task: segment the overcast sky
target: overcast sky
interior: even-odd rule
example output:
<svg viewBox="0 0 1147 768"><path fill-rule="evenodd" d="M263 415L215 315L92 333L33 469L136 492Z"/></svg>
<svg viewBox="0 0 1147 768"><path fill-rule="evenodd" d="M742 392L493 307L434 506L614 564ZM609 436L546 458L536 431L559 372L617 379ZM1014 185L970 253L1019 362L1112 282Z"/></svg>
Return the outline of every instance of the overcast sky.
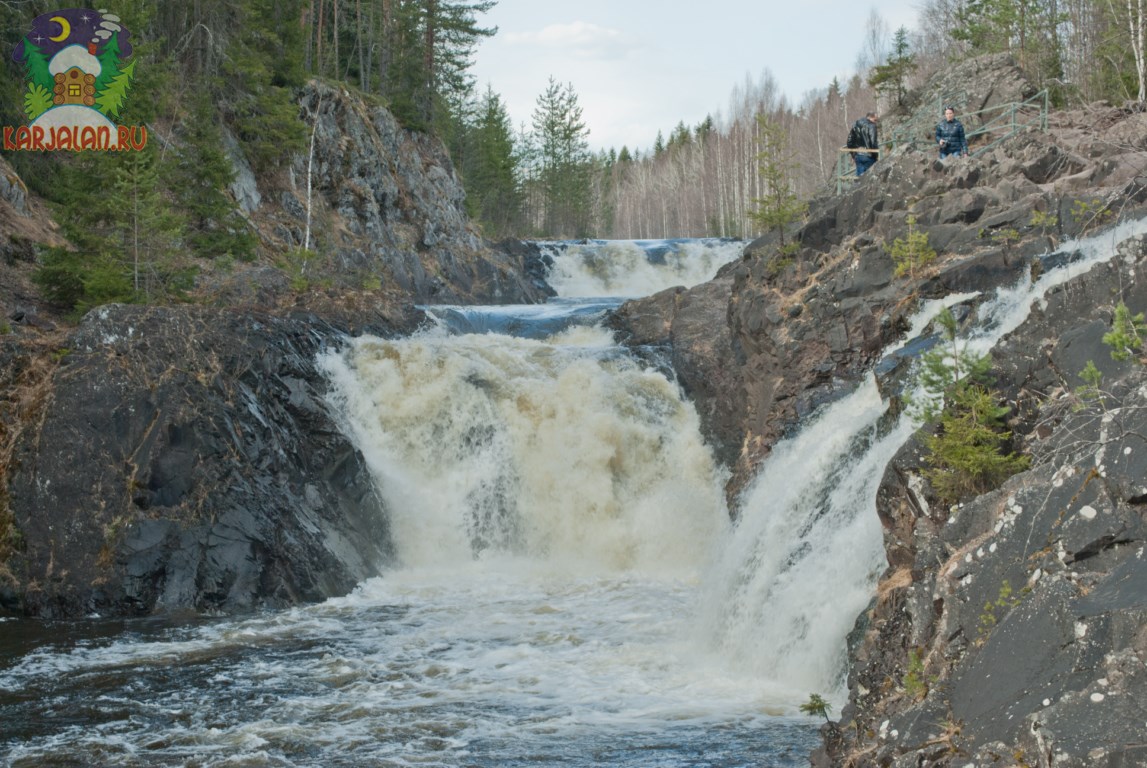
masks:
<svg viewBox="0 0 1147 768"><path fill-rule="evenodd" d="M708 114L725 113L732 90L750 74L757 83L766 68L795 105L808 90L827 86L835 75L843 80L852 73L862 46L867 19L874 8L892 30L902 26L916 28L916 0L890 0L874 4L847 0L522 0L501 0L478 20L484 26L498 26L497 35L480 43L473 70L482 92L488 84L503 97L516 128L530 121L535 102L551 75L560 83L572 83L590 131L591 148L651 148L659 129L667 137L679 120L693 127Z"/></svg>

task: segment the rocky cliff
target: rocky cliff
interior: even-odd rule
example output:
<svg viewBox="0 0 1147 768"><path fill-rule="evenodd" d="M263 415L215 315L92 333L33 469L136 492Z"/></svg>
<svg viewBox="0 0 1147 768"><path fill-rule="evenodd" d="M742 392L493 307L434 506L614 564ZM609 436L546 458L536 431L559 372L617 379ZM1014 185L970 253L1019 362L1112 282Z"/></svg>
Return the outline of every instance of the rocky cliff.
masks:
<svg viewBox="0 0 1147 768"><path fill-rule="evenodd" d="M235 142L228 149L237 174L232 192L259 236L261 259L226 271L204 263L191 305L151 308L108 306L90 313L76 326L43 301L30 279L41 245L64 245L44 207L6 163L0 160L0 564L0 612L50 617L188 610L232 610L317 600L346 591L390 562L386 518L358 454L342 436L327 409L315 356L354 333L407 334L421 321L415 302L534 302L548 295L530 248L498 250L483 241L464 213L462 187L440 141L402 129L388 111L344 90L314 81L299 94L300 118L314 135L313 146L275 173L256 178ZM288 256L305 241L309 221L312 252L303 265Z"/></svg>
<svg viewBox="0 0 1147 768"><path fill-rule="evenodd" d="M0 583L0 602L9 609L43 617L135 613L159 609L228 610L311 601L346 592L388 562L389 550L386 517L361 458L332 422L322 398L325 384L315 369L316 354L339 345L342 331L313 316L285 317L204 309L109 306L92 312L45 357L11 341L0 344L7 409L17 427L8 437L8 507L19 538Z"/></svg>
<svg viewBox="0 0 1147 768"><path fill-rule="evenodd" d="M1015 438L1033 456L1033 467L998 490L950 509L937 501L922 473L924 453L917 439L905 446L887 469L877 502L889 563L871 607L859 618L849 642L849 698L838 722L825 728L826 748L817 757L818 764L859 766L1072 765L1142 765L1147 663L1144 498L1144 380L1143 366L1114 364L1101 340L1121 299L1137 312L1147 309L1142 237L1109 244L1116 258L1061 287L992 353L997 383ZM813 201L807 221L793 234L801 249L794 259L778 255L774 237L761 238L711 283L623 305L614 322L629 344L661 347L674 361L682 386L697 403L708 439L735 471L728 490L732 502L776 442L817 406L849 390L877 367L884 347L905 334L907 316L925 299L969 292L961 316L973 317L984 295L1076 256L1059 244L1147 214L1147 116L1139 105L1053 112L1046 133L1033 126L965 160L940 163L928 143L903 143L842 194ZM909 214L939 255L935 264L898 278L888 246L907 235ZM1079 403L1079 372L1090 358L1103 369L1110 393L1102 405ZM895 396L912 354L931 342L923 338L878 371L884 391ZM1030 88L1006 72L976 92L990 102L1006 87L1023 98Z"/></svg>

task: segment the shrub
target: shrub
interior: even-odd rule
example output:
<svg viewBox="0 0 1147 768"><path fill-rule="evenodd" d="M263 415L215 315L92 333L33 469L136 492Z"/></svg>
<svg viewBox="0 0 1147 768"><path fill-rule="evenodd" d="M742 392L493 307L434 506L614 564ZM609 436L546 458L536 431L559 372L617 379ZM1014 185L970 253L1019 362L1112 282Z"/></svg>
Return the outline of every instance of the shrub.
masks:
<svg viewBox="0 0 1147 768"><path fill-rule="evenodd" d="M1131 359L1141 352L1143 339L1147 332L1144 313L1132 316L1129 308L1122 301L1116 306L1113 322L1113 329L1102 337L1102 342L1111 348L1111 357L1116 360L1126 361Z"/></svg>
<svg viewBox="0 0 1147 768"><path fill-rule="evenodd" d="M909 215L905 218L908 229L906 238L896 238L888 250L896 265L895 277L899 277L907 274L910 278L914 278L918 269L934 261L937 255L935 250L929 246L927 233L918 231L915 227L917 220L915 216Z"/></svg>
<svg viewBox="0 0 1147 768"><path fill-rule="evenodd" d="M1010 409L996 405L996 397L989 388L989 357L971 353L957 342L957 322L946 308L938 318L944 336L949 345L935 349L924 355L918 383L924 394L924 402L914 405L918 415L937 429L923 440L930 453L926 460L931 467L924 472L941 502L952 503L969 494L986 492L1028 465L1028 458L1006 451L1011 435L1002 421Z"/></svg>
<svg viewBox="0 0 1147 768"><path fill-rule="evenodd" d="M940 414L938 430L924 440L930 453L927 460L931 468L924 472L937 496L945 502L954 502L969 494L982 493L997 486L1008 477L1027 468L1029 459L1006 451L1011 434L1003 425L1003 419L1010 409L997 406L993 394L981 386L973 384L958 388Z"/></svg>
<svg viewBox="0 0 1147 768"><path fill-rule="evenodd" d="M831 706L820 694L812 693L807 701L799 706L800 711L811 716L823 716L828 723L830 718L828 715L831 710Z"/></svg>

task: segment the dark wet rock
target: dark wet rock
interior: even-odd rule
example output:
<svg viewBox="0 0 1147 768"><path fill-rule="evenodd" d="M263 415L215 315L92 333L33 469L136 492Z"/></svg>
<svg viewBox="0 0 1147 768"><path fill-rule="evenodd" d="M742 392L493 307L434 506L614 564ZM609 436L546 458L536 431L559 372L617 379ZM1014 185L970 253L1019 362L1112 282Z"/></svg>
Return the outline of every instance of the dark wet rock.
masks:
<svg viewBox="0 0 1147 768"><path fill-rule="evenodd" d="M1032 467L993 491L951 508L937 502L923 471L929 467L921 434L909 440L885 470L877 501L889 567L849 640L849 700L836 727L828 729L817 764L849 766L1136 765L1142 761L1147 653L1141 562L1147 558L1147 377L1141 365L1112 361L1102 340L1119 299L1137 312L1147 308L1147 242L1139 236L1117 244L1117 257L1049 292L1020 327L998 344L992 358L1000 404L1008 405L1014 447L1031 455ZM882 350L907 330L906 320L924 298L971 294L954 312L963 324L996 289L1022 283L1081 258L1077 247L1060 243L1145 214L1145 182L1128 170L1127 148L1095 137L1115 131L1129 147L1140 141L1141 111L1131 108L1097 107L1052 115L1049 133L1030 129L959 162L937 163L930 141L899 146L842 195L813 200L807 222L786 236L800 248L789 264L779 254L779 239L774 233L752 242L718 282L729 280L726 321L692 356L677 354L674 332L685 303L705 296L704 287L627 303L614 320L632 342L663 344L682 380L720 380L722 387L690 389L710 440L733 472L728 489L733 499L774 445L813 409L874 371L894 413L914 361L939 340L931 327L889 357ZM967 109L1016 100L1034 92L1005 56L971 65L992 73L988 83L973 83ZM898 277L888 249L906 234L909 214L939 254L936 263ZM1107 400L1079 406L1080 372L1090 359L1102 371ZM920 686L905 690L909 665L919 665ZM717 312L690 306L695 317L716 318ZM709 300L725 300L714 287Z"/></svg>
<svg viewBox="0 0 1147 768"><path fill-rule="evenodd" d="M1056 288L993 353L1000 395L1013 406L1012 428L1024 436L1035 465L997 490L948 509L935 503L923 475L926 461L918 440L909 441L888 466L877 500L889 562L876 602L858 622L862 640L851 649L850 699L842 714L844 739L828 749L835 765L862 754L873 764L959 766L1021 759L1029 765L1137 765L1144 752L1138 737L1146 711L1147 620L1147 524L1142 505L1147 492L1147 374L1141 366L1111 360L1101 340L1109 326L1113 296L1133 306L1147 306L1147 241L1137 236L1118 245L1116 258ZM1075 398L1079 372L1089 359L1103 370L1107 400L1087 405ZM925 690L908 693L903 682L912 658L922 661Z"/></svg>
<svg viewBox="0 0 1147 768"><path fill-rule="evenodd" d="M547 290L524 272L522 262L484 242L464 210L465 192L443 144L435 137L402 128L389 111L339 88L312 80L299 96L302 119L315 131L314 153L296 156L289 169L291 184L280 193L280 211L270 214L288 238L283 247L301 247L307 221L308 179L310 187L312 243L322 243L323 258L313 266L315 279L325 278L354 287L379 281L384 288L397 288L417 303L533 303L547 298Z"/></svg>
<svg viewBox="0 0 1147 768"><path fill-rule="evenodd" d="M7 478L11 510L24 544L8 566L24 587L6 593L7 608L42 617L190 610L238 610L311 601L345 593L388 563L391 548L385 514L361 456L339 431L324 399L325 382L316 367L316 355L341 345L341 330L313 317L294 319L193 308L138 308L112 305L92 312L53 355L56 368L42 383L42 408L25 416Z"/></svg>

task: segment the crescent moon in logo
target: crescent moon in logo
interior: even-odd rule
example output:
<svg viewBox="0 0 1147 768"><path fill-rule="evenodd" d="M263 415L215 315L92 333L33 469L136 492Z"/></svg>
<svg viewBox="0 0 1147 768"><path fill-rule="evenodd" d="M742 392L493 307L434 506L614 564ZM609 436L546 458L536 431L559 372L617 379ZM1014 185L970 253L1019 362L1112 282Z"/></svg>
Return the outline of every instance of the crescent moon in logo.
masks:
<svg viewBox="0 0 1147 768"><path fill-rule="evenodd" d="M61 33L57 36L48 38L51 40L56 42L60 42L68 38L71 33L71 27L68 21L61 16L51 17L50 21L58 23L61 28Z"/></svg>

